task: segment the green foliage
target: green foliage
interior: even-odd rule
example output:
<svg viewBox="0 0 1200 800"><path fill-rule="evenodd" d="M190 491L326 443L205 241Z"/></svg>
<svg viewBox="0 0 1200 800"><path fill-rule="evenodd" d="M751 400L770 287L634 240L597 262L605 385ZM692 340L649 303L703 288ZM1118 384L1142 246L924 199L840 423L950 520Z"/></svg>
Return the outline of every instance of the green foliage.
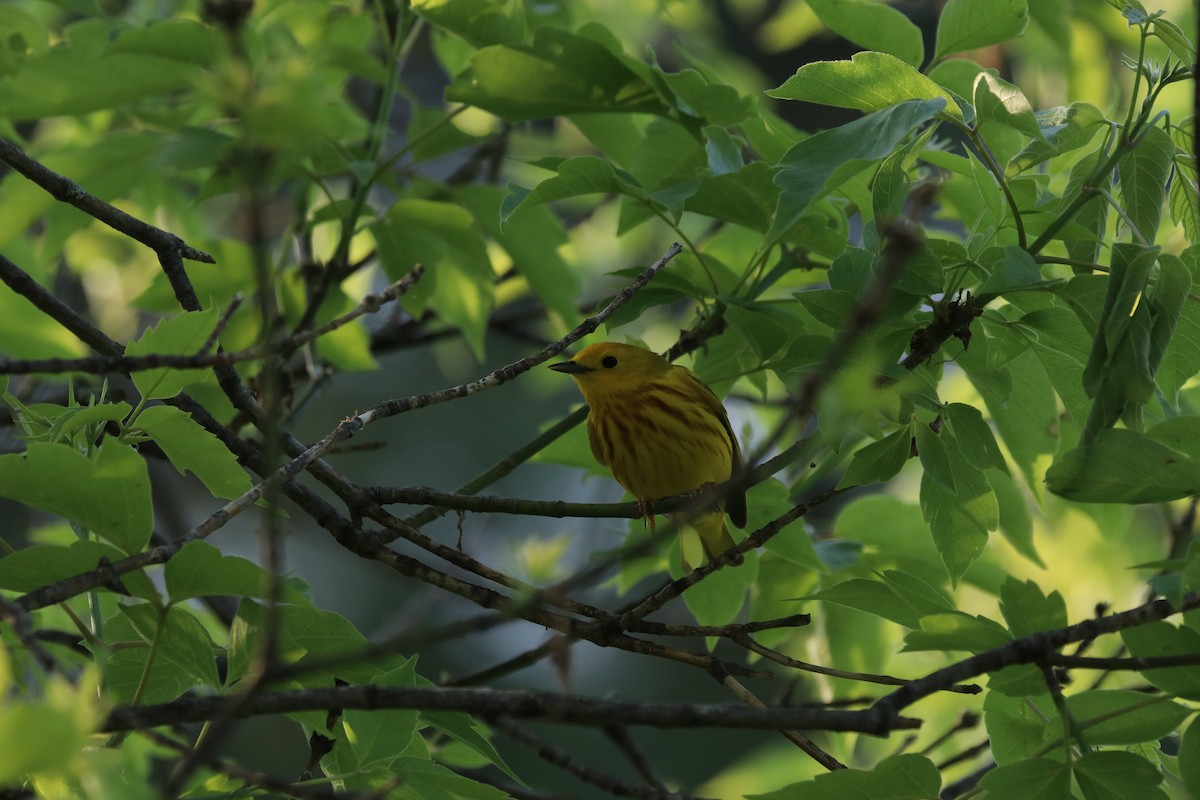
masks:
<svg viewBox="0 0 1200 800"><path fill-rule="evenodd" d="M51 797L270 797L276 788L219 760L185 757L197 741L99 734L109 707L136 716L146 705L231 697L224 707L340 686L427 690L473 675L479 713L428 707L277 705L279 724L310 742L308 771L319 788L383 798L500 798L526 780L539 793L575 795L508 750L512 715L537 717L535 705L490 706L498 686L540 686L563 691L539 722L556 724L600 695L653 700L661 677L648 664L664 658L672 671L701 666L746 700L740 683L749 669L790 676L797 659L816 663L784 701L745 681L768 705L859 706L923 675L941 690L976 681L982 697L939 691L899 716L921 716L913 753L844 731L813 730L827 756L851 768L796 771L796 751L771 750L757 734L660 769L671 791L764 798L1200 798L1200 548L1192 531L1200 491L1200 195L1193 120L1181 102L1195 62L1194 9L1060 0L949 0L928 32L878 0L664 5L656 24L639 5L526 0L129 4L119 15L90 2L43 4L0 14L0 134L72 183L56 183L13 149L0 149L0 363L12 436L0 458L0 496L35 520L0 541L0 795L11 786ZM529 424L528 408L544 408L552 377L523 373L530 361L489 374L498 352L528 358L575 327L679 240L684 250L623 303L596 334L667 348L679 339L683 359L727 403L750 481L745 556L681 590L679 580L706 559L663 547L626 508L572 506L580 473L602 476L583 426ZM460 491L475 495L513 470L509 511L558 517L551 547L526 517L426 532L435 514L379 508L360 481L440 483L482 454L495 463ZM350 465L355 450L319 451L305 473L265 480L346 418L349 434L398 410L423 416L394 427L391 460ZM847 59L803 62L778 86L753 70L826 30L861 49ZM549 759L580 776L606 756L565 734ZM507 409L473 407L452 418L431 407L507 383ZM298 519L328 533L330 575L284 559L313 545ZM1123 610L1149 589L1161 603L1080 632L1099 602ZM681 592L659 618L629 620L647 597ZM437 512L505 504L464 497L432 504ZM961 709L981 712L988 737L983 754ZM1135 659L1058 668L1052 655ZM257 543L217 533L253 516ZM813 624L720 628L810 613ZM502 675L549 658L555 677ZM125 361L21 361L124 352ZM207 721L215 752L226 752L221 714ZM491 453L493 438L530 440L512 453ZM629 651L592 670L600 645ZM671 685L672 699L696 703L690 683ZM400 281L394 307L371 293Z"/></svg>

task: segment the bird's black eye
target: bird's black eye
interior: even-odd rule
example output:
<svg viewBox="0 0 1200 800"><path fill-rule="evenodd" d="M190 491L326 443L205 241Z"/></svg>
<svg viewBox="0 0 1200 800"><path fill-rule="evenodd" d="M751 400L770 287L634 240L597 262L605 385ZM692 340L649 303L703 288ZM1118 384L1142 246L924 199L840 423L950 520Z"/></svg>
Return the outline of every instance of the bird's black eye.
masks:
<svg viewBox="0 0 1200 800"><path fill-rule="evenodd" d="M618 361L616 357L609 355L604 358L601 363L604 367L609 369L613 368L617 365Z"/></svg>

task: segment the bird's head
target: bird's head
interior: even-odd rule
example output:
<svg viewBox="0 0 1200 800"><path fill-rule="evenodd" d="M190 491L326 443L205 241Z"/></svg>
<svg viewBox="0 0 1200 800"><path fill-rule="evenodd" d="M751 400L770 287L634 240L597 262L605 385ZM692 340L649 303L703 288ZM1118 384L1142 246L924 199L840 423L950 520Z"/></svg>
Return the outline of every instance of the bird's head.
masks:
<svg viewBox="0 0 1200 800"><path fill-rule="evenodd" d="M646 383L656 380L672 368L666 359L651 351L632 345L609 342L603 342L588 346L575 355L571 360L550 365L550 369L570 375L574 378L590 404L595 398L622 392L636 391Z"/></svg>

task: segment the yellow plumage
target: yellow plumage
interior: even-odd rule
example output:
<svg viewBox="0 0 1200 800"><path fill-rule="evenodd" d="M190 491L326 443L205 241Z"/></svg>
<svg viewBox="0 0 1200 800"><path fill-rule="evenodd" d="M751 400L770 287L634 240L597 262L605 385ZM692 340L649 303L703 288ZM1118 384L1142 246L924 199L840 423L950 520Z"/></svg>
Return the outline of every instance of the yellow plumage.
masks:
<svg viewBox="0 0 1200 800"><path fill-rule="evenodd" d="M646 349L618 343L599 343L584 348L571 360L550 367L573 376L589 406L588 433L592 452L626 490L643 501L676 495L728 480L741 466L740 450L721 401L695 374ZM692 517L688 522L698 533L705 552L711 560L735 544L726 527L723 511L719 508ZM726 498L724 508L738 527L746 525L745 494L737 493Z"/></svg>

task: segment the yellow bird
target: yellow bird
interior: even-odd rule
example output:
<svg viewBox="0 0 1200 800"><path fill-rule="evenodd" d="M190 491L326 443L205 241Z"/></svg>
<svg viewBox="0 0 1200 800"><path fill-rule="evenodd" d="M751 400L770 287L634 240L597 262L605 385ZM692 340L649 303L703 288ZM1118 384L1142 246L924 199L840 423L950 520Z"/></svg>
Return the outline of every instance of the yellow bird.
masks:
<svg viewBox="0 0 1200 800"><path fill-rule="evenodd" d="M589 444L596 459L610 469L617 482L642 502L692 491L712 483L723 483L742 468L740 450L721 401L695 374L642 347L607 342L589 345L570 360L549 367L573 377L589 406L588 427ZM688 523L695 529L708 559L713 559L735 544L727 529L721 507L693 516ZM746 524L746 499L741 491L725 497L724 509L739 528Z"/></svg>

